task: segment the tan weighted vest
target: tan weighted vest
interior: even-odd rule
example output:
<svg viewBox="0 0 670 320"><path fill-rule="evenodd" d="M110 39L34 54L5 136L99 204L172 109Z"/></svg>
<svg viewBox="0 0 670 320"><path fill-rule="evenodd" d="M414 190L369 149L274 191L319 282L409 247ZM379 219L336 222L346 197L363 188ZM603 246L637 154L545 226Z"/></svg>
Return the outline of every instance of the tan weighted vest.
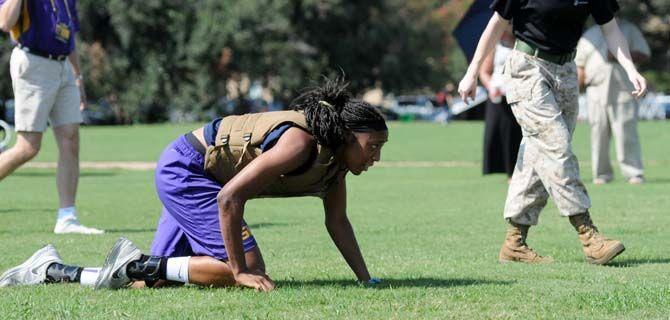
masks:
<svg viewBox="0 0 670 320"><path fill-rule="evenodd" d="M207 147L205 157L205 171L220 183L224 185L253 160L261 154L260 146L267 135L273 130L283 124L291 123L306 130L308 127L303 113L294 111L279 111L223 117L216 135L215 145ZM311 167L299 175L283 175L259 194L257 197L266 197L323 196L336 179L340 168L333 156L333 152L327 148L317 144L318 153L315 160Z"/></svg>

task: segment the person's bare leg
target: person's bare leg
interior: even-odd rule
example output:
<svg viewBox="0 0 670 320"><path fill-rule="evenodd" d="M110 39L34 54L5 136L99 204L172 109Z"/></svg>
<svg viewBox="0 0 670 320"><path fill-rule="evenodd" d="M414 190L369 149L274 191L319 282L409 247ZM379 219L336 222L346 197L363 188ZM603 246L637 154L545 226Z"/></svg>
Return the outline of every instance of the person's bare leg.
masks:
<svg viewBox="0 0 670 320"><path fill-rule="evenodd" d="M226 287L235 285L235 280L232 271L227 263L221 261L211 257L201 256L199 257L191 257L189 264L189 282L195 284L205 286ZM245 253L245 258L248 270L256 270L265 273L265 266L259 249L257 247Z"/></svg>
<svg viewBox="0 0 670 320"><path fill-rule="evenodd" d="M189 260L189 282L195 284L203 286L223 287L234 286L235 282L233 274L228 264L224 262L211 257L203 256L193 257Z"/></svg>
<svg viewBox="0 0 670 320"><path fill-rule="evenodd" d="M35 157L38 153L41 147L41 142L43 134L39 132L17 132L17 140L14 146L6 151L0 153L0 180L2 180L22 165Z"/></svg>
<svg viewBox="0 0 670 320"><path fill-rule="evenodd" d="M189 283L210 287L229 287L235 285L234 277L230 268L227 263L208 256L194 256L189 259ZM259 248L257 247L245 253L245 258L247 266L250 270L256 270L265 273L265 265ZM183 283L173 281L159 280L152 286L155 288L175 286L183 285ZM144 281L136 281L130 286L133 288L143 288L147 286Z"/></svg>
<svg viewBox="0 0 670 320"><path fill-rule="evenodd" d="M59 202L60 208L65 208L74 206L80 172L79 171L79 124L69 124L53 128L54 134L59 151L57 171L57 186L59 197Z"/></svg>
<svg viewBox="0 0 670 320"><path fill-rule="evenodd" d="M75 203L79 177L80 176L79 161L79 124L67 124L53 128L56 142L59 150L59 154L57 168L57 188L59 196L59 206L58 219L53 232L57 233L103 234L103 230L87 227L80 224L76 216Z"/></svg>

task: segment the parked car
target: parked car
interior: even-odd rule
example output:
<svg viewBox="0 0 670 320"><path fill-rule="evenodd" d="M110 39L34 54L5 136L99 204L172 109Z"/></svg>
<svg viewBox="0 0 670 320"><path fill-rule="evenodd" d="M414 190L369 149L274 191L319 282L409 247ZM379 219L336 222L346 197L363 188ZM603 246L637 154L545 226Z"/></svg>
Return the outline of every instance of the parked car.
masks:
<svg viewBox="0 0 670 320"><path fill-rule="evenodd" d="M476 90L475 98L467 104L459 97L454 97L453 103L450 107L450 118L457 120L483 120L485 116L486 104L488 98L488 94L486 90L483 86L478 86Z"/></svg>
<svg viewBox="0 0 670 320"><path fill-rule="evenodd" d="M4 121L0 119L0 152L4 151L10 143L12 139L13 130L11 126L7 123Z"/></svg>
<svg viewBox="0 0 670 320"><path fill-rule="evenodd" d="M111 125L116 124L116 119L115 115L108 102L104 100L101 100L96 103L88 102L86 109L82 110L83 125Z"/></svg>
<svg viewBox="0 0 670 320"><path fill-rule="evenodd" d="M14 124L14 101L13 99L9 99L4 101L3 106L3 111L1 115L0 113L0 118L5 120L6 122L10 124Z"/></svg>
<svg viewBox="0 0 670 320"><path fill-rule="evenodd" d="M455 97L453 104L450 108L452 114L458 115L487 101L488 97L488 94L486 90L483 86L478 86L476 90L475 98L467 104L459 97Z"/></svg>
<svg viewBox="0 0 670 320"><path fill-rule="evenodd" d="M655 106L656 110L658 110L661 115L664 114L665 119L670 119L670 95L657 95L652 102L652 106Z"/></svg>
<svg viewBox="0 0 670 320"><path fill-rule="evenodd" d="M378 106L375 106L382 114L387 121L392 121L399 120L399 114L394 111L390 109Z"/></svg>
<svg viewBox="0 0 670 320"><path fill-rule="evenodd" d="M405 95L396 97L395 101L392 102L390 109L398 115L399 119L404 120L425 120L432 121L435 115L444 109L442 108L435 108L430 98L430 97L422 95Z"/></svg>

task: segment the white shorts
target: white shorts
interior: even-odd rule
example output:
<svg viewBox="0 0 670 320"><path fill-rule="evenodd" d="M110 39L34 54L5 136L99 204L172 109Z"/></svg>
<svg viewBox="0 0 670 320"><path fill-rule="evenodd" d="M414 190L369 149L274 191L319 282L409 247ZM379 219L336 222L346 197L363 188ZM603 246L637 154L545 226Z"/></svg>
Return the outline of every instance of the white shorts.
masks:
<svg viewBox="0 0 670 320"><path fill-rule="evenodd" d="M47 121L54 127L82 122L82 116L79 109L80 101L80 95L69 60L60 61L52 60L28 53L18 48L13 49L10 60L10 69L15 101L15 131L34 132L44 132L47 127Z"/></svg>

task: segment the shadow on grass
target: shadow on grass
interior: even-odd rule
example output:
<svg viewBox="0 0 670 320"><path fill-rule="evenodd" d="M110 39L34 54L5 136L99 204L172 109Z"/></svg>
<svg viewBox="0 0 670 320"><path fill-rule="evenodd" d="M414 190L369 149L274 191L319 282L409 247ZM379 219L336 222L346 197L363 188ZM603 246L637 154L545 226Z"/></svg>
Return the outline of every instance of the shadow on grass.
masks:
<svg viewBox="0 0 670 320"><path fill-rule="evenodd" d="M7 213L30 212L52 212L55 210L52 208L35 209L15 208L6 208L4 209L0 209L0 214Z"/></svg>
<svg viewBox="0 0 670 320"><path fill-rule="evenodd" d="M670 184L670 179L666 178L651 178L653 179L649 179L645 180L645 183L650 184Z"/></svg>
<svg viewBox="0 0 670 320"><path fill-rule="evenodd" d="M52 233L52 227L48 227L47 229L42 228L30 229L20 229L14 228L4 229L0 229L0 235L16 234L20 235L31 234L37 234ZM128 228L106 229L103 228L106 234L119 234L121 235L135 233L155 232L156 228ZM14 210L4 210L6 212L11 212ZM0 215L4 211L2 210L0 210ZM68 234L77 236L79 234ZM85 234L82 236L90 236ZM15 211L20 211L19 209Z"/></svg>
<svg viewBox="0 0 670 320"><path fill-rule="evenodd" d="M19 171L21 172L16 172L12 174L13 176L30 177L47 177L56 175L55 171ZM80 173L80 178L93 177L106 177L115 176L119 174L117 172L107 171L85 171Z"/></svg>
<svg viewBox="0 0 670 320"><path fill-rule="evenodd" d="M403 288L403 287L416 288L420 288L437 287L442 288L466 286L487 285L510 285L516 281L507 281L480 279L464 278L443 279L437 278L409 278L405 279L383 278L381 284L368 287L378 289ZM318 287L327 286L350 287L368 286L359 284L355 281L350 279L322 280L318 280L296 281L291 281L281 280L275 281L277 286L286 287Z"/></svg>
<svg viewBox="0 0 670 320"><path fill-rule="evenodd" d="M670 264L670 258L654 258L652 259L623 259L614 261L607 264L607 266L616 267L636 267L640 265L653 264Z"/></svg>
<svg viewBox="0 0 670 320"><path fill-rule="evenodd" d="M113 171L85 171L80 173L80 177L84 178L89 177L107 177L116 176L120 173Z"/></svg>
<svg viewBox="0 0 670 320"><path fill-rule="evenodd" d="M150 232L154 232L157 230L154 228L123 228L117 229L119 228L115 229L105 229L105 233L119 233L123 234L128 233L137 233Z"/></svg>

